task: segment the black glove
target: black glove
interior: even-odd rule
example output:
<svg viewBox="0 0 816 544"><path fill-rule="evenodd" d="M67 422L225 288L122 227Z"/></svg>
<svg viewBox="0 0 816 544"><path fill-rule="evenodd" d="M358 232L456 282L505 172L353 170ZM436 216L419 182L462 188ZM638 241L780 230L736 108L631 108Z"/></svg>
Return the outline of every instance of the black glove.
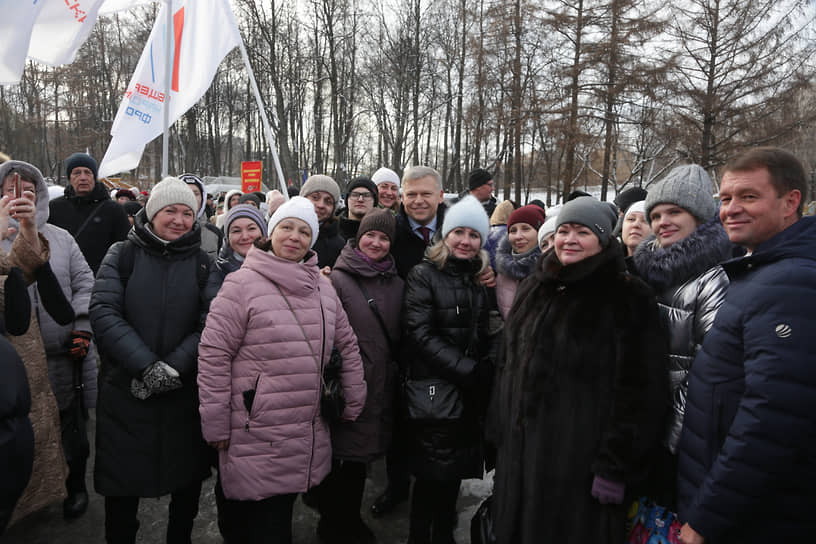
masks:
<svg viewBox="0 0 816 544"><path fill-rule="evenodd" d="M87 356L92 338L92 334L88 331L76 330L72 330L67 343L71 356L74 361L82 361Z"/></svg>
<svg viewBox="0 0 816 544"><path fill-rule="evenodd" d="M5 324L7 332L11 335L19 336L24 334L28 330L31 318L31 303L25 281L19 268L13 267L8 274L4 286L4 302Z"/></svg>
<svg viewBox="0 0 816 544"><path fill-rule="evenodd" d="M47 262L34 272L34 277L37 283L37 287L43 306L49 315L60 325L67 325L72 323L75 318L75 314L48 262Z"/></svg>

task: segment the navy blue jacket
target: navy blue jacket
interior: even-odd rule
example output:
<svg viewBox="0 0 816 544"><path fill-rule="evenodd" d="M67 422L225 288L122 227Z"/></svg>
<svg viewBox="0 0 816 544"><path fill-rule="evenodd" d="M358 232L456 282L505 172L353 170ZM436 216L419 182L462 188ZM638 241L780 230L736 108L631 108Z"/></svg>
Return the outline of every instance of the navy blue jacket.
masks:
<svg viewBox="0 0 816 544"><path fill-rule="evenodd" d="M816 532L816 218L806 217L757 247L752 255L722 264L731 282L724 302L691 369L685 423L679 446L679 512L681 519L712 543L813 542Z"/></svg>

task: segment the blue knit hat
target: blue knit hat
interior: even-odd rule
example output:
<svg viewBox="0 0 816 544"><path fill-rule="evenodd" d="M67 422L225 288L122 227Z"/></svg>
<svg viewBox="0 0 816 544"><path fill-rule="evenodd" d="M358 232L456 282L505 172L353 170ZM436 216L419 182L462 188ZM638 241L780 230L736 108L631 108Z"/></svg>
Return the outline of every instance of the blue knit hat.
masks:
<svg viewBox="0 0 816 544"><path fill-rule="evenodd" d="M65 160L67 178L70 178L71 173L74 168L82 166L89 168L93 174L94 180L97 180L98 168L97 161L87 153L74 153Z"/></svg>
<svg viewBox="0 0 816 544"><path fill-rule="evenodd" d="M226 213L226 217L224 223L224 231L228 234L231 223L237 219L242 218L248 218L255 222L259 227L263 236L267 236L267 224L263 217L262 212L256 207L250 204L239 204L234 206Z"/></svg>
<svg viewBox="0 0 816 544"><path fill-rule="evenodd" d="M481 248L486 244L489 228L489 219L482 204L472 195L467 195L446 211L442 229L442 239L444 239L451 230L460 227L467 227L479 232L481 240Z"/></svg>

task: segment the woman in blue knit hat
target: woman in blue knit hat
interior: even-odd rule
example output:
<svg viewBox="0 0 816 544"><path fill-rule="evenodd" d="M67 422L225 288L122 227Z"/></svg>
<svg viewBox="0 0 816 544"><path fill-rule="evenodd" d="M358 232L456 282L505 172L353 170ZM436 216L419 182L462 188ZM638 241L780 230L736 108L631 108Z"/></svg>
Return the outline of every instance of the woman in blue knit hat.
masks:
<svg viewBox="0 0 816 544"><path fill-rule="evenodd" d="M453 544L456 503L462 478L481 478L483 473L482 421L490 388L493 367L488 358L488 298L486 290L476 278L489 264L487 252L483 250L489 228L488 218L480 202L474 196L467 196L447 210L441 232L441 239L427 250L424 261L412 269L407 278L403 310L405 339L403 349L409 377L406 387L406 408L411 434L413 472L416 478L411 505L409 542L413 544Z"/></svg>

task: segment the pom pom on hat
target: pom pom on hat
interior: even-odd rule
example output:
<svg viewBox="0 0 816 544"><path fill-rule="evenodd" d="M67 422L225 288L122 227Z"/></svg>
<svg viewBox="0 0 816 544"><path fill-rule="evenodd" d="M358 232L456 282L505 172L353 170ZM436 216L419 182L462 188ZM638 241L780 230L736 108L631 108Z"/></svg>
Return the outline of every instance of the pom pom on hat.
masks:
<svg viewBox="0 0 816 544"><path fill-rule="evenodd" d="M467 227L479 232L481 240L481 247L485 246L489 230L489 220L482 204L473 195L467 195L446 211L442 229L442 240L446 237L451 230L460 227Z"/></svg>
<svg viewBox="0 0 816 544"><path fill-rule="evenodd" d="M150 193L145 209L147 220L152 221L155 216L161 209L174 204L178 204L188 206L195 214L198 210L197 199L186 183L175 177L166 177L154 186Z"/></svg>
<svg viewBox="0 0 816 544"><path fill-rule="evenodd" d="M270 237L278 223L284 219L289 218L294 218L299 219L308 224L311 230L311 235L310 249L314 246L319 234L319 225L314 206L311 201L304 197L299 196L295 196L280 206L269 219L267 231Z"/></svg>

